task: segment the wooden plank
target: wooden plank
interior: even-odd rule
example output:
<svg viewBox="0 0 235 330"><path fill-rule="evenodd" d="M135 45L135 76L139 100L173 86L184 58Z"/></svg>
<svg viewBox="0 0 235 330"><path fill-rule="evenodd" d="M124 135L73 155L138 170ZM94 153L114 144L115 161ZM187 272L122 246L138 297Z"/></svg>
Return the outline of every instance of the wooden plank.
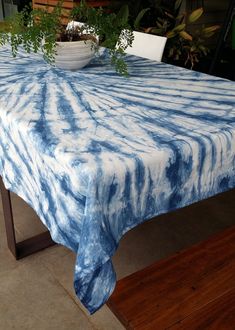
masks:
<svg viewBox="0 0 235 330"><path fill-rule="evenodd" d="M33 8L35 9L39 9L49 11L47 12L52 12L55 7L58 3L60 1L56 0L33 0ZM63 25L67 25L69 16L70 16L70 12L73 8L79 4L79 1L67 0L65 1L64 1L62 5L63 9L62 14L62 20L61 20ZM103 1L87 1L87 4L92 7L108 6L110 4L110 0L105 0Z"/></svg>
<svg viewBox="0 0 235 330"><path fill-rule="evenodd" d="M47 5L50 6L55 7L58 3L60 1L54 0L35 0L34 3L34 5L43 5L44 9ZM74 6L74 2L72 1L68 1L68 0L63 2L63 8L70 9L72 9Z"/></svg>
<svg viewBox="0 0 235 330"><path fill-rule="evenodd" d="M108 1L103 0L105 1L87 1L87 4L90 6L95 7L99 7L104 6L102 7L109 6L111 3L111 1L106 0Z"/></svg>
<svg viewBox="0 0 235 330"><path fill-rule="evenodd" d="M222 296L192 314L183 320L168 328L170 330L195 330L193 329L202 330L235 330L235 290L231 290Z"/></svg>
<svg viewBox="0 0 235 330"><path fill-rule="evenodd" d="M38 9L47 10L47 12L51 13L54 9L55 7L50 6L46 7L40 4L34 4L34 9ZM63 9L61 14L62 14L63 19L65 17L67 18L70 14L70 10L68 9Z"/></svg>
<svg viewBox="0 0 235 330"><path fill-rule="evenodd" d="M233 227L207 241L194 246L174 256L158 262L119 281L115 290L107 304L128 329L165 329L175 323L185 318L195 311L206 305L232 288L235 288L235 227Z"/></svg>
<svg viewBox="0 0 235 330"><path fill-rule="evenodd" d="M45 6L44 7L50 6L56 6L59 1L55 0L33 0L33 8L37 8L34 6L38 4ZM101 7L101 6L105 7L110 5L111 1L109 0L106 0L102 1L87 1L87 4L92 7ZM63 2L62 7L65 8L70 8L70 9L79 4L79 1L67 0Z"/></svg>
<svg viewBox="0 0 235 330"><path fill-rule="evenodd" d="M12 253L15 257L17 256L16 239L15 234L15 230L13 216L12 205L11 200L10 191L6 189L1 177L0 175L0 189L2 202L4 218L6 232L7 240L8 247Z"/></svg>
<svg viewBox="0 0 235 330"><path fill-rule="evenodd" d="M0 189L2 200L3 209L7 240L8 246L10 250L16 259L20 259L53 245L56 244L51 238L50 233L47 231L32 237L16 243L15 233L15 229L12 208L11 195L9 190L6 189L1 177L0 178Z"/></svg>
<svg viewBox="0 0 235 330"><path fill-rule="evenodd" d="M16 259L20 259L40 251L44 249L52 246L56 244L51 238L49 231L47 231L29 238L17 243L16 245L17 249L17 252Z"/></svg>

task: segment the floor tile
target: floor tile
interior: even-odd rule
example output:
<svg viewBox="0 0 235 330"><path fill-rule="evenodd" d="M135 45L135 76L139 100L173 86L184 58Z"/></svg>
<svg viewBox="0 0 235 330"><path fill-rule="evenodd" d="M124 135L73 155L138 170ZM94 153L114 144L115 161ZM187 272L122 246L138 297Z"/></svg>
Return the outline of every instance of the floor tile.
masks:
<svg viewBox="0 0 235 330"><path fill-rule="evenodd" d="M30 330L34 329L41 330L47 330L56 329L60 330L79 329L90 330L94 328L86 317L65 292L63 288L43 266L35 261L27 265L22 265L7 274L0 275L0 329L8 330L13 329L19 329Z"/></svg>
<svg viewBox="0 0 235 330"><path fill-rule="evenodd" d="M108 329L116 330L120 330L124 329L121 324L109 309L107 306L103 306L99 311L92 315L89 315L78 299L74 291L73 284L73 273L75 261L75 254L70 251L59 259L56 253L50 253L48 256L47 251L41 253L40 258L40 262L45 266L64 288L74 301L83 311L92 324L99 330L110 330Z"/></svg>

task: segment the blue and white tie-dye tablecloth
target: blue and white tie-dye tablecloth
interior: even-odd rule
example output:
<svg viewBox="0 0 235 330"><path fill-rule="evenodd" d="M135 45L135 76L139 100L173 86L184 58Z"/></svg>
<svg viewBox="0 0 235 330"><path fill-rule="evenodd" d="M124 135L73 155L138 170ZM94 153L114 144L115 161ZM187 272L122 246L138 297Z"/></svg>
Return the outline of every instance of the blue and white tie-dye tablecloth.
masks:
<svg viewBox="0 0 235 330"><path fill-rule="evenodd" d="M76 72L67 72L49 66L37 55L21 54L14 60L6 48L0 49L0 173L7 188L19 195L33 208L50 231L53 239L74 251L77 255L74 279L76 293L88 310L92 313L105 303L115 286L116 279L111 259L123 234L140 223L155 216L187 205L235 187L235 84L222 79L131 56L127 57L131 77L125 78L117 75L104 55L100 60L96 60L88 67Z"/></svg>

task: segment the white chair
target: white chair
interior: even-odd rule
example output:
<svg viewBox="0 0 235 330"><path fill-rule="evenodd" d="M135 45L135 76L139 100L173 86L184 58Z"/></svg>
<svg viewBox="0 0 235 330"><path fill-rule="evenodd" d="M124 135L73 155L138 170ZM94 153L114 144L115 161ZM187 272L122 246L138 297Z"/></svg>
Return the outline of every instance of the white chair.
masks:
<svg viewBox="0 0 235 330"><path fill-rule="evenodd" d="M81 28L85 25L85 23L76 21L71 21L69 22L68 23L66 29L67 30L72 30L76 28L76 27ZM88 29L90 28L87 29L85 29L81 32L83 32L83 34L92 34L96 37L97 41L99 41L99 37L91 32L93 31Z"/></svg>
<svg viewBox="0 0 235 330"><path fill-rule="evenodd" d="M128 54L134 55L152 60L159 61L161 61L163 53L167 39L168 38L160 36L144 33L135 31L133 32L134 38L132 45L133 46L128 46L125 51Z"/></svg>
<svg viewBox="0 0 235 330"><path fill-rule="evenodd" d="M75 21L72 21L68 22L66 29L67 30L73 30L77 28L81 28L86 24L84 23ZM87 33L86 29L85 31L84 29L83 33Z"/></svg>

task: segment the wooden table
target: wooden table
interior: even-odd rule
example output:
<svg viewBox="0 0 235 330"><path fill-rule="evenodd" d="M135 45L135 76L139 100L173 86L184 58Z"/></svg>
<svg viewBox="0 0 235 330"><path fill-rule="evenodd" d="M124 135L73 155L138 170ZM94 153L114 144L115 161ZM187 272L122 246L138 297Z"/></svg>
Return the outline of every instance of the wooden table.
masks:
<svg viewBox="0 0 235 330"><path fill-rule="evenodd" d="M2 200L3 209L7 240L8 248L17 260L39 251L43 249L51 246L55 244L55 243L51 238L49 231L42 233L28 239L24 240L20 242L16 242L15 231L14 221L13 216L11 198L10 191L6 189L3 182L0 176L0 188Z"/></svg>
<svg viewBox="0 0 235 330"><path fill-rule="evenodd" d="M110 58L105 50L84 69L73 72L60 70L45 63L40 55L27 54L20 51L19 56L12 60L8 47L0 48L0 173L7 189L15 193L31 205L50 232L54 241L67 247L77 254L74 276L75 291L86 308L93 313L104 304L115 287L116 279L112 259L121 238L127 231L155 216L175 210L235 187L234 165L235 145L235 84L226 80L133 56L126 56L130 77L120 77L110 65ZM9 217L10 245L14 254L19 256L26 253L16 251L21 245L15 243L9 193L3 190L6 206L5 212Z"/></svg>

